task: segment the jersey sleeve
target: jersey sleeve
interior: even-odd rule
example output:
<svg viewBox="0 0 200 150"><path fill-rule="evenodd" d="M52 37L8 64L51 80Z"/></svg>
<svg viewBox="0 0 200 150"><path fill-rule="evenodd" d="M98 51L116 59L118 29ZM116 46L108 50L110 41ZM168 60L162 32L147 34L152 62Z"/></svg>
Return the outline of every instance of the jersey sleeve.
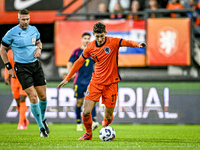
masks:
<svg viewBox="0 0 200 150"><path fill-rule="evenodd" d="M6 47L10 47L8 46L11 45L13 40L12 36L12 32L13 31L9 30L2 39L2 45Z"/></svg>
<svg viewBox="0 0 200 150"><path fill-rule="evenodd" d="M122 39L120 44L123 48L123 46L130 47L139 47L139 43L135 41Z"/></svg>
<svg viewBox="0 0 200 150"><path fill-rule="evenodd" d="M36 27L35 28L37 34L36 36L36 40L37 42L40 38L40 34Z"/></svg>
<svg viewBox="0 0 200 150"><path fill-rule="evenodd" d="M86 59L90 56L89 50L90 52L91 44L90 42L84 50L82 54L82 56L85 60Z"/></svg>
<svg viewBox="0 0 200 150"><path fill-rule="evenodd" d="M121 38L113 38L114 40L115 45L117 48L117 50L120 46L121 48L121 43L123 39Z"/></svg>

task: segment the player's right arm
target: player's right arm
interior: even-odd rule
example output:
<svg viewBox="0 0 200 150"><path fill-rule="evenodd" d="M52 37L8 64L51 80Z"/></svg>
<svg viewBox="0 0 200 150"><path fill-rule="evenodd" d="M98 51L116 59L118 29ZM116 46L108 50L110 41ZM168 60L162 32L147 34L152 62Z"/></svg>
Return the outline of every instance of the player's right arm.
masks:
<svg viewBox="0 0 200 150"><path fill-rule="evenodd" d="M5 65L5 66L8 70L9 75L14 78L15 78L15 75L11 65L8 58L6 50L8 48L2 44L1 43L0 50L0 54L3 61Z"/></svg>
<svg viewBox="0 0 200 150"><path fill-rule="evenodd" d="M68 82L72 77L81 67L84 63L85 62L85 58L83 58L82 54L75 62L67 77L58 85L58 89L59 89L67 84Z"/></svg>

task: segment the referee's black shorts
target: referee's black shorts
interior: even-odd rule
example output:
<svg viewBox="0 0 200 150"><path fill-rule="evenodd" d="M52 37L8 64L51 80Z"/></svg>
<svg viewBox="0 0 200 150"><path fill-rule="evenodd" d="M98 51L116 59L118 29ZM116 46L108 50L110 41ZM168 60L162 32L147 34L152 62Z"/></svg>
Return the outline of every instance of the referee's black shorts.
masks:
<svg viewBox="0 0 200 150"><path fill-rule="evenodd" d="M14 67L17 77L18 78L20 83L22 86L23 90L27 88L28 88L33 85L34 86L39 86L46 85L46 81L44 75L41 65L41 62L38 60L32 63L18 63L16 62Z"/></svg>

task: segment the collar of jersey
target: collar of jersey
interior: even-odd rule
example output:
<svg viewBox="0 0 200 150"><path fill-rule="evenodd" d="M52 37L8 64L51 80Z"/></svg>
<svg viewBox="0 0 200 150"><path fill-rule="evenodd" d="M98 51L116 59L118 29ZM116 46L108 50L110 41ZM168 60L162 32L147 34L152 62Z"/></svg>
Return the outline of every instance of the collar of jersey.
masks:
<svg viewBox="0 0 200 150"><path fill-rule="evenodd" d="M19 27L19 23L18 25L18 28L23 31L28 31L30 26L30 24L26 30L25 28L25 30Z"/></svg>
<svg viewBox="0 0 200 150"><path fill-rule="evenodd" d="M105 37L105 42L101 45L98 46L96 39L95 41L95 45L96 47L100 47L104 45L106 43L107 37Z"/></svg>

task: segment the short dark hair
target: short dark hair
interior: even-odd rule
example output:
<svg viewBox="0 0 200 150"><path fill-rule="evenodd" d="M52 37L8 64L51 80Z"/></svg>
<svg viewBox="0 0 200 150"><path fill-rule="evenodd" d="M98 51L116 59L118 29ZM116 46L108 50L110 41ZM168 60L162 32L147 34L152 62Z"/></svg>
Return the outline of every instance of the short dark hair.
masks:
<svg viewBox="0 0 200 150"><path fill-rule="evenodd" d="M106 32L106 28L105 24L101 22L98 22L94 24L93 28L93 32L96 33L101 33Z"/></svg>
<svg viewBox="0 0 200 150"><path fill-rule="evenodd" d="M82 34L82 38L87 35L91 37L91 34L87 32L85 32Z"/></svg>
<svg viewBox="0 0 200 150"><path fill-rule="evenodd" d="M25 15L29 14L29 11L27 9L23 9L21 10L20 10L18 14L21 15L21 14Z"/></svg>

